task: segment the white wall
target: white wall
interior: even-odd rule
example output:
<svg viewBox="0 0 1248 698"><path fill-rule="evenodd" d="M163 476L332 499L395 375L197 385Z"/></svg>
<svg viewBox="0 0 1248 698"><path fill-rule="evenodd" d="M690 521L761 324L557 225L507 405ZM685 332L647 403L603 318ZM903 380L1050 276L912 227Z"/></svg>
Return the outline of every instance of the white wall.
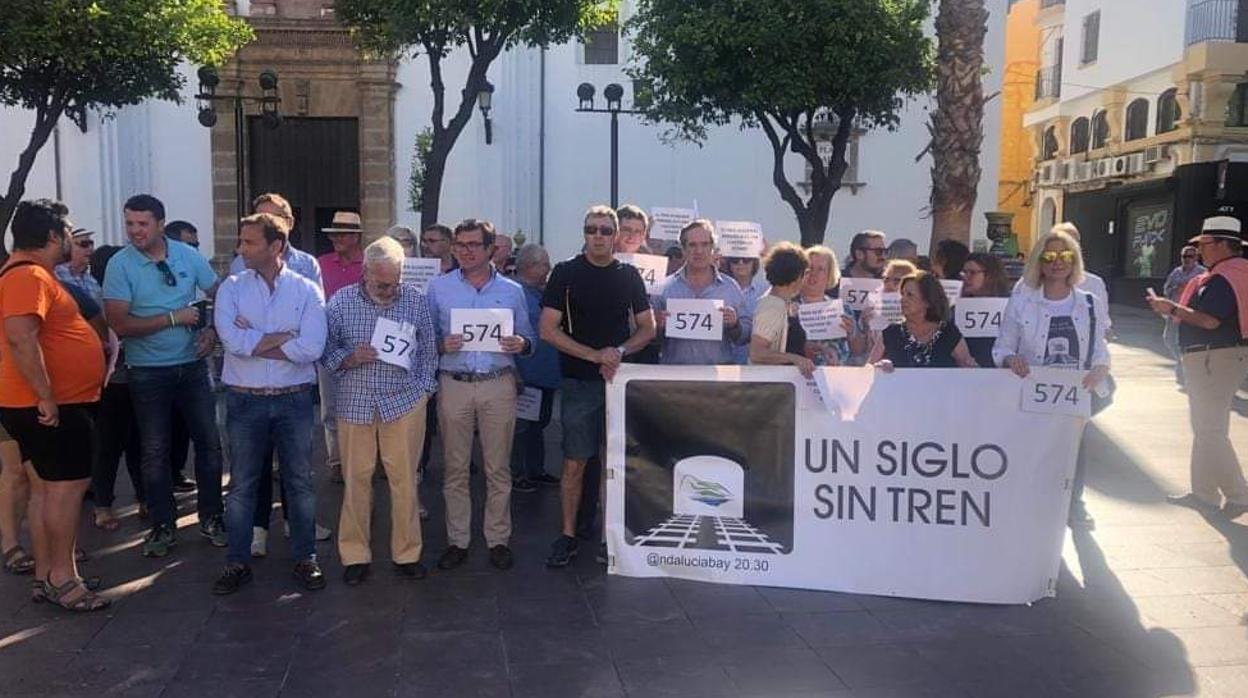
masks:
<svg viewBox="0 0 1248 698"><path fill-rule="evenodd" d="M1184 51L1184 30L1186 18L1186 4L1184 0L1067 0L1065 11L1065 38L1062 99L1066 101L1172 65L1182 60ZM1096 61L1084 66L1080 65L1083 35L1083 18L1099 9L1101 13L1098 57Z"/></svg>

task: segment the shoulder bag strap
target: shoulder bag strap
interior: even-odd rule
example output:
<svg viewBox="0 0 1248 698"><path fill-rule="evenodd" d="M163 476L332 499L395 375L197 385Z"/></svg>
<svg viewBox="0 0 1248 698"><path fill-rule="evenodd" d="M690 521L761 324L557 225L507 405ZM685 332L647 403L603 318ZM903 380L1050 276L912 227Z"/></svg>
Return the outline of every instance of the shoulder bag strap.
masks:
<svg viewBox="0 0 1248 698"><path fill-rule="evenodd" d="M1092 367L1092 363L1093 349L1096 343L1097 323L1096 312L1094 298L1090 293L1086 297L1089 314L1089 323L1090 327L1089 338L1089 346L1085 348L1086 357L1085 362L1085 370L1091 371Z"/></svg>

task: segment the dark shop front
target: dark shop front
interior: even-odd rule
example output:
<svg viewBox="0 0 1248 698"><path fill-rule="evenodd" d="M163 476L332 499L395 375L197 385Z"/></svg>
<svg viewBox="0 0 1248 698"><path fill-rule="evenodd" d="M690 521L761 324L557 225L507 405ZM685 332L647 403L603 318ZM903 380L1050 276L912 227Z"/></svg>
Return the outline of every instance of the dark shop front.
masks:
<svg viewBox="0 0 1248 698"><path fill-rule="evenodd" d="M1159 293L1167 273L1178 264L1180 251L1186 240L1199 233L1203 219L1220 211L1243 217L1248 210L1248 164L1223 161L1180 166L1169 178L1134 184L1121 184L1096 191L1065 194L1064 218L1076 224L1081 232L1087 268L1106 278L1113 303L1143 305L1146 288L1153 286Z"/></svg>

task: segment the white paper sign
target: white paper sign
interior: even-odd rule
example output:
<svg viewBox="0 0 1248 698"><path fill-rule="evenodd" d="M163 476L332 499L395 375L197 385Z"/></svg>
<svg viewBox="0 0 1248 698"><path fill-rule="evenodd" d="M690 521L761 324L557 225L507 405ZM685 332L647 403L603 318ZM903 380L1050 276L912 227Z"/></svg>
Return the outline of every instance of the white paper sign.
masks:
<svg viewBox="0 0 1248 698"><path fill-rule="evenodd" d="M400 323L380 316L376 323L370 344L378 353L378 360L406 369L410 369L411 361L411 354L414 348L416 331L415 326L409 323Z"/></svg>
<svg viewBox="0 0 1248 698"><path fill-rule="evenodd" d="M850 278L846 277L841 280L839 288L839 296L847 309L861 311L866 305L870 294L874 292L882 292L884 282L880 279L858 278Z"/></svg>
<svg viewBox="0 0 1248 698"><path fill-rule="evenodd" d="M723 317L722 313L723 301L702 299L668 299L666 303L667 314L665 328L666 335L671 338L719 341L723 340Z"/></svg>
<svg viewBox="0 0 1248 698"><path fill-rule="evenodd" d="M844 314L842 300L829 300L816 303L804 303L798 306L799 321L809 340L829 340L845 338L847 333L840 323Z"/></svg>
<svg viewBox="0 0 1248 698"><path fill-rule="evenodd" d="M410 283L415 285L423 292L427 292L429 282L441 273L441 260L437 258L404 258L401 283Z"/></svg>
<svg viewBox="0 0 1248 698"><path fill-rule="evenodd" d="M870 293L866 306L871 312L868 324L869 329L879 331L884 329L891 324L901 323L903 319L900 302L901 297L899 292L884 292L881 287L880 291Z"/></svg>
<svg viewBox="0 0 1248 698"><path fill-rule="evenodd" d="M961 294L962 284L960 280L942 280L940 282L951 306L955 306L960 298Z"/></svg>
<svg viewBox="0 0 1248 698"><path fill-rule="evenodd" d="M451 313L451 333L463 335L464 341L462 351L502 352L501 339L514 334L513 324L514 320L512 309L466 309L452 308Z"/></svg>
<svg viewBox="0 0 1248 698"><path fill-rule="evenodd" d="M1020 409L1025 412L1091 418L1091 397L1089 392L1082 387L1082 381L1087 372L1077 370L1033 367L1027 377L1022 380Z"/></svg>
<svg viewBox="0 0 1248 698"><path fill-rule="evenodd" d="M652 223L649 236L654 239L677 241L679 238L680 229L696 218L696 213L693 209L673 208L653 208L650 212Z"/></svg>
<svg viewBox="0 0 1248 698"><path fill-rule="evenodd" d="M666 272L668 263L667 257L658 255L622 253L616 255L616 259L622 263L630 264L636 268L640 274L645 285L647 295L658 295L667 276Z"/></svg>
<svg viewBox="0 0 1248 698"><path fill-rule="evenodd" d="M1008 300L1007 298L975 297L967 297L959 300L954 309L955 322L963 337L989 337L994 338L999 336L1002 319Z"/></svg>
<svg viewBox="0 0 1248 698"><path fill-rule="evenodd" d="M517 396L516 407L516 418L522 420L534 422L540 421L540 415L542 399L542 392L539 388L529 387L525 387L521 393Z"/></svg>
<svg viewBox="0 0 1248 698"><path fill-rule="evenodd" d="M762 228L758 223L741 221L716 221L715 226L719 240L719 248L721 257L733 257L756 258L761 256L763 248Z"/></svg>

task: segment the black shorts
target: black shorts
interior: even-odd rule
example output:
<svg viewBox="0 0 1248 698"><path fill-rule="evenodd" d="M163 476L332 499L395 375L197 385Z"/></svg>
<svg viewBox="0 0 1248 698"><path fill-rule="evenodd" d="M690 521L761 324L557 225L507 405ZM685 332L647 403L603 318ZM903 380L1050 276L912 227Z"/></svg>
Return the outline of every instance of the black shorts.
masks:
<svg viewBox="0 0 1248 698"><path fill-rule="evenodd" d="M38 408L0 408L0 422L18 444L24 461L30 461L39 477L46 481L68 481L89 478L92 472L94 423L97 403L58 405L59 423L57 427L46 427L38 422Z"/></svg>

